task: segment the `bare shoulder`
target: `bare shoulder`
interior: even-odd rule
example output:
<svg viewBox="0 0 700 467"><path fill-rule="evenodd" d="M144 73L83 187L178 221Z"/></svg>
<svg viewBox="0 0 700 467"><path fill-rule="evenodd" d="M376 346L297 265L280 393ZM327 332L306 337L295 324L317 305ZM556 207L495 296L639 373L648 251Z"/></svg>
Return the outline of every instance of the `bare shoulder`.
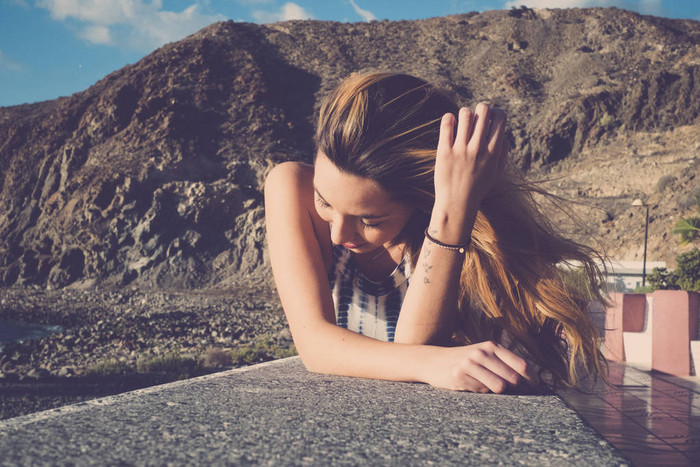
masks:
<svg viewBox="0 0 700 467"><path fill-rule="evenodd" d="M324 264L328 269L332 260L330 236L327 223L320 218L314 207L313 166L296 162L285 162L273 168L268 174L265 184L265 201L268 230L268 239L271 230L280 230L285 232L284 240L288 241L294 237L294 232L298 232L307 239L312 239L320 251Z"/></svg>
<svg viewBox="0 0 700 467"><path fill-rule="evenodd" d="M286 198L291 194L297 193L301 195L302 193L306 194L313 189L313 167L307 164L291 162L284 162L274 167L267 176L265 183L265 190L266 194L272 194L283 193Z"/></svg>

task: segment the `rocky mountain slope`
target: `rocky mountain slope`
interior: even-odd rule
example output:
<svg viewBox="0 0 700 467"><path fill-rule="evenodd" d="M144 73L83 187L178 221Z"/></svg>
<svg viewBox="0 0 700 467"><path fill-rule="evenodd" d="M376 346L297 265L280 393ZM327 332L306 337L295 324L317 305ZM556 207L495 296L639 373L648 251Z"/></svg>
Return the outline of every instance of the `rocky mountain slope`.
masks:
<svg viewBox="0 0 700 467"><path fill-rule="evenodd" d="M650 259L672 260L679 248L669 232L678 216L690 214L692 195L699 190L700 117L700 22L641 16L622 9L596 9L491 11L423 20L350 24L319 21L297 21L263 25L229 22L214 24L181 41L164 46L142 60L112 73L86 91L50 102L0 108L0 284L57 287L101 285L173 288L218 288L270 283L264 237L262 183L270 166L287 159L311 161L313 125L319 99L349 72L365 69L387 69L417 74L455 92L466 105L485 99L508 109L514 162L554 192L575 199L582 222L571 227L572 234L604 246L610 256L621 259L641 259L644 214L630 205L639 196L651 204Z"/></svg>

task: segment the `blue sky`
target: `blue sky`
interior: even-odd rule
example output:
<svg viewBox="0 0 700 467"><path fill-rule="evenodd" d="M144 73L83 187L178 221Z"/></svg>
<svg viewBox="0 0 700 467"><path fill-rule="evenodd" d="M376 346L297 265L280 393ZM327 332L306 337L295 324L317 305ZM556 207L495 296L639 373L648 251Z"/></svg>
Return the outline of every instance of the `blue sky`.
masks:
<svg viewBox="0 0 700 467"><path fill-rule="evenodd" d="M599 6L615 6L659 16L700 20L700 0L381 0L180 0L0 0L0 107L57 98L85 89L106 75L130 63L134 63L163 44L178 40L213 22L229 19L240 21L263 23L294 19L312 19L354 22L387 19L392 20L425 18L466 12L508 8L523 4L533 7L557 8Z"/></svg>

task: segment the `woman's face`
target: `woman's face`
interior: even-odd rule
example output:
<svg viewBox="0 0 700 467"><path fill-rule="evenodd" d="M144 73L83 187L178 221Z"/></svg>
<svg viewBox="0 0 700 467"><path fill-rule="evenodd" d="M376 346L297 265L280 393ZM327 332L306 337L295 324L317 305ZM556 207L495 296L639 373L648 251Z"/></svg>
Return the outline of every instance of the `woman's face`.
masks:
<svg viewBox="0 0 700 467"><path fill-rule="evenodd" d="M314 176L315 204L318 215L330 225L331 241L335 244L342 245L354 252L360 254L371 252L382 246L389 247L409 220L414 210L411 206L392 200L389 194L373 180L341 172L323 153L319 152L316 159Z"/></svg>

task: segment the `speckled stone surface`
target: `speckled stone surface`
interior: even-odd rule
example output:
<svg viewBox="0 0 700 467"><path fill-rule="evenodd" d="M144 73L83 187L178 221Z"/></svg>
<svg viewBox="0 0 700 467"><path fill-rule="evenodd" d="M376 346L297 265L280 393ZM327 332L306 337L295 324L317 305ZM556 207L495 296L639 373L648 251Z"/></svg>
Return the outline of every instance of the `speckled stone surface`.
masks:
<svg viewBox="0 0 700 467"><path fill-rule="evenodd" d="M297 357L289 359L154 387L0 422L0 465L74 464L81 465L129 464L144 465L225 464L302 465L415 464L493 465L624 465L625 459L589 427L556 396L486 395L450 392L419 384L399 383L310 374Z"/></svg>

